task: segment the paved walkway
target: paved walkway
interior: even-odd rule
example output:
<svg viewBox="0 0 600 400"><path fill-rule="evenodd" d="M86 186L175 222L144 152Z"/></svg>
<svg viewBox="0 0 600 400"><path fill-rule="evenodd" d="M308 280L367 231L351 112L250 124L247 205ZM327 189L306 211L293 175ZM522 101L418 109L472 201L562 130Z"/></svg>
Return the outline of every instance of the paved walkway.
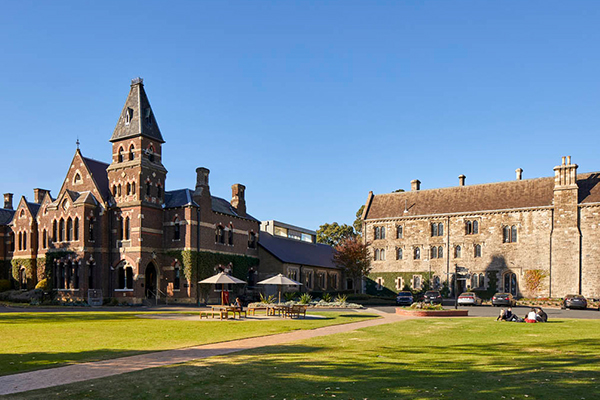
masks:
<svg viewBox="0 0 600 400"><path fill-rule="evenodd" d="M151 368L186 362L199 359L228 354L255 348L279 345L300 340L352 331L357 329L396 322L408 319L394 314L381 313L375 310L366 310L373 312L378 312L383 318L369 320L308 330L300 330L279 334L192 347L151 353L96 362L84 363L17 374L0 377L0 395L10 394L45 388L111 376Z"/></svg>

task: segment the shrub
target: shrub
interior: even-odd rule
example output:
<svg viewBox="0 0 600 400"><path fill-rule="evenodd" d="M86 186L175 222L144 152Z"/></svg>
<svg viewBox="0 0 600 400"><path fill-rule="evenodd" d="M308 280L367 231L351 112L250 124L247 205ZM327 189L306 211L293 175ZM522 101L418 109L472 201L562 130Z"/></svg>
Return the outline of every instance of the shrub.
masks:
<svg viewBox="0 0 600 400"><path fill-rule="evenodd" d="M346 304L349 296L345 295L338 294L336 298L335 297L335 301L342 304Z"/></svg>
<svg viewBox="0 0 600 400"><path fill-rule="evenodd" d="M261 293L260 296L260 302L266 304L273 304L275 301L275 297L274 295L266 296L265 295Z"/></svg>
<svg viewBox="0 0 600 400"><path fill-rule="evenodd" d="M324 293L322 297L322 300L329 303L330 302L332 301L332 295L329 293Z"/></svg>
<svg viewBox="0 0 600 400"><path fill-rule="evenodd" d="M293 301L296 296L296 292L285 292L284 295L285 300L289 302L289 301Z"/></svg>
<svg viewBox="0 0 600 400"><path fill-rule="evenodd" d="M44 291L49 289L49 283L47 278L43 279L35 286L35 289L39 289L44 290Z"/></svg>
<svg viewBox="0 0 600 400"><path fill-rule="evenodd" d="M4 292L5 291L10 290L11 286L10 280L6 279L0 279L0 292Z"/></svg>
<svg viewBox="0 0 600 400"><path fill-rule="evenodd" d="M300 297L300 304L307 305L312 301L312 297L311 295L307 293L303 293Z"/></svg>

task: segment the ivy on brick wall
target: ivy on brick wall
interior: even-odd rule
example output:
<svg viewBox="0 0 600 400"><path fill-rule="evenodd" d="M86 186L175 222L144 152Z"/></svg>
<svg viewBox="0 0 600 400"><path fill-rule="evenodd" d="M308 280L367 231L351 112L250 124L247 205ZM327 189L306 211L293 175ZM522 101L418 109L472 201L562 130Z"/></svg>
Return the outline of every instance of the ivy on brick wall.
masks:
<svg viewBox="0 0 600 400"><path fill-rule="evenodd" d="M74 255L74 253L69 251L60 251L56 252L52 252L46 253L46 257L41 257L37 259L37 270L43 272L41 279L47 279L48 283L48 287L51 288L54 280L52 275L54 260L62 258L70 255Z"/></svg>
<svg viewBox="0 0 600 400"><path fill-rule="evenodd" d="M182 251L167 251L167 255L171 257L176 258L183 267L184 275L188 281L192 281L194 275L199 280L207 278L215 274L215 267L219 265L226 266L231 263L233 267L232 275L243 280L247 280L247 273L250 268L257 266L259 261L257 258L238 255L215 253L203 251L200 252L188 250Z"/></svg>
<svg viewBox="0 0 600 400"><path fill-rule="evenodd" d="M19 281L19 274L20 270L24 267L26 272L27 279L33 279L36 274L36 265L34 259L11 259L12 269L12 276L14 280Z"/></svg>

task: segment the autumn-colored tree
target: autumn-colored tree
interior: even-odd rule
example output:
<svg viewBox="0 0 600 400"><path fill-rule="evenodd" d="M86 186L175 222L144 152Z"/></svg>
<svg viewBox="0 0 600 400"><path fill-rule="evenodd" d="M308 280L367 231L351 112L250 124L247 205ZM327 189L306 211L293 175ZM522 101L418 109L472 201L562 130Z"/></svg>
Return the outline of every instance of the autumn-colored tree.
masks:
<svg viewBox="0 0 600 400"><path fill-rule="evenodd" d="M344 224L340 225L336 222L333 223L321 225L317 231L317 239L316 239L318 243L326 244L331 246L335 246L341 243L345 239L357 236L356 235L353 228L354 227Z"/></svg>
<svg viewBox="0 0 600 400"><path fill-rule="evenodd" d="M361 278L369 273L371 269L371 258L367 246L359 239L355 237L350 237L345 239L335 247L334 263L343 269L347 277L350 277L353 281L353 286L356 294L358 287L357 283Z"/></svg>

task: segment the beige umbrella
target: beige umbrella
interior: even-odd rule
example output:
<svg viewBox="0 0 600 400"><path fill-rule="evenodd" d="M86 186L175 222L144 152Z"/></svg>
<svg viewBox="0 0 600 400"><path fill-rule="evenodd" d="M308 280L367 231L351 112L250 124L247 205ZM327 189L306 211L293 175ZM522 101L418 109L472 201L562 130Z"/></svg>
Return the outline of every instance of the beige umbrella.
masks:
<svg viewBox="0 0 600 400"><path fill-rule="evenodd" d="M281 286L285 285L288 286L298 285L302 285L302 283L296 281L286 277L280 273L280 274L257 283L263 285L278 285L279 293L279 304L281 301Z"/></svg>
<svg viewBox="0 0 600 400"><path fill-rule="evenodd" d="M246 283L245 281L238 279L223 272L222 272L210 277L198 282L200 284L242 284ZM223 293L226 291L222 290L221 295L221 302L224 306L224 298Z"/></svg>

